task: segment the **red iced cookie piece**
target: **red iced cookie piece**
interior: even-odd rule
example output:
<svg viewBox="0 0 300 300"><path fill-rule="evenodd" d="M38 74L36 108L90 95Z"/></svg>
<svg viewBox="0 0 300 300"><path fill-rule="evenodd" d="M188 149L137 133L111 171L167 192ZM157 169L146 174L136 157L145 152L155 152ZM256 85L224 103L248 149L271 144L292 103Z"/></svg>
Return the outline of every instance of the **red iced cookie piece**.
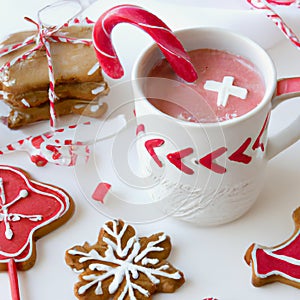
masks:
<svg viewBox="0 0 300 300"><path fill-rule="evenodd" d="M260 286L277 281L283 283L299 288L300 288L300 251L299 253L300 245L300 207L293 212L293 217L295 224L295 230L293 235L286 241L279 245L272 247L268 247L252 244L248 249L245 256L245 259L248 264L252 266L252 282L254 286Z"/></svg>
<svg viewBox="0 0 300 300"><path fill-rule="evenodd" d="M110 183L100 182L97 186L94 192L93 191L92 197L93 199L102 203L104 203L104 199L111 187Z"/></svg>
<svg viewBox="0 0 300 300"><path fill-rule="evenodd" d="M8 262L12 260L16 263L18 269L25 270L30 268L34 265L36 256L35 241L61 225L69 219L73 212L73 202L69 195L61 189L54 186L32 180L27 173L20 169L10 166L4 165L0 165L0 270L6 270Z"/></svg>

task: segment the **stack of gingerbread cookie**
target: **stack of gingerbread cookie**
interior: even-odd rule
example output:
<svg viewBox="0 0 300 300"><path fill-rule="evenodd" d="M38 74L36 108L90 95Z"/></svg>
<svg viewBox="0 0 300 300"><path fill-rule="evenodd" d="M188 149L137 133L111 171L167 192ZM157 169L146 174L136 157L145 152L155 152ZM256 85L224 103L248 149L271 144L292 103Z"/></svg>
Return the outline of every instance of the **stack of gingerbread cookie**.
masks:
<svg viewBox="0 0 300 300"><path fill-rule="evenodd" d="M16 33L9 36L0 44L0 52L4 49L10 49L32 37L36 37L36 43L30 44L15 50L9 51L0 57L0 66L5 66L0 73L0 96L10 108L10 112L5 120L9 128L17 128L26 124L50 118L49 105L49 68L45 46L33 52L33 55L27 57L15 63L11 63L17 58L30 52L38 43L39 36L37 31L26 31ZM98 102L98 97L108 94L108 86L103 77L101 72L101 68L97 66L97 59L92 45L87 43L53 42L50 41L50 51L55 83L55 93L56 97L55 108L57 115L64 115L72 113L83 114L89 115L93 117L97 117L101 115L104 109ZM74 25L61 28L55 35L68 38L75 40L91 40L92 30L92 26L82 26Z"/></svg>

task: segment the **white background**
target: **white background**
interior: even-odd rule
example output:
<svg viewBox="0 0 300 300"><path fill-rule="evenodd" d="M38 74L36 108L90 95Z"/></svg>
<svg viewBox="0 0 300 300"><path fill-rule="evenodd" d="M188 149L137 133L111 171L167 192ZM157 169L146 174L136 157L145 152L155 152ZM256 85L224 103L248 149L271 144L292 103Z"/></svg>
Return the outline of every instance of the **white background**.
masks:
<svg viewBox="0 0 300 300"><path fill-rule="evenodd" d="M199 228L168 217L161 220L136 224L136 228L141 236L164 230L170 236L174 246L169 261L185 273L186 282L174 295L162 294L155 295L154 299L163 300L202 299L206 297L214 297L220 300L266 300L299 299L300 290L285 285L276 283L260 288L254 288L251 284L251 271L243 259L246 250L253 242L271 246L281 243L289 237L293 230L292 213L300 203L300 143L298 142L269 162L264 188L253 208L242 218L230 224L211 228ZM85 174L78 174L78 169L56 166L50 164L43 168L37 168L23 152L0 157L0 162L20 167L28 171L35 179L60 186L70 193L76 203L76 212L72 219L62 227L37 242L37 262L31 270L19 273L21 296L22 300L74 299L73 286L78 277L64 263L64 251L74 245L86 242L95 243L100 227L109 219L88 201L93 190L87 192L82 177L93 183L104 181L113 182L113 190L126 201L130 201L131 197L143 197L143 191L133 192L124 185L118 182L110 163L109 142L96 146L98 161L103 163L97 166L100 172L84 168ZM128 1L124 2L138 4L157 14L173 29L195 26L217 26L227 28L244 34L255 40L268 50L276 65L279 77L300 75L300 52L286 40L274 25L260 12L251 10L245 1L161 1ZM32 26L23 20L24 15L36 19L36 11L52 1L16 0L5 1L0 0L0 36ZM110 81L111 86L126 81L129 77L133 62L144 46L150 43L151 39L142 32L130 26L123 25L116 29L113 36L115 45L127 74L121 81ZM270 135L274 134L299 114L300 105L299 100L294 100L281 106L273 113L270 126ZM33 133L40 133L49 128L47 122L21 130L11 131L0 124L0 147ZM87 15L96 20L100 13L122 1L98 1L87 11ZM292 9L282 9L281 13L293 28L299 28L300 10ZM7 273L0 273L0 294L2 299L10 299L9 281ZM120 156L125 154L120 150Z"/></svg>

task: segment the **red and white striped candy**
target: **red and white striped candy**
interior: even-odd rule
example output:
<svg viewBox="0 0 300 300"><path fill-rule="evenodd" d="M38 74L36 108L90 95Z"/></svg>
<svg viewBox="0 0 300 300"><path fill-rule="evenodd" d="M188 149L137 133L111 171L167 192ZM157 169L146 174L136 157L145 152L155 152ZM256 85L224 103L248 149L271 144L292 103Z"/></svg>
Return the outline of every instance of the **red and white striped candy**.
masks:
<svg viewBox="0 0 300 300"><path fill-rule="evenodd" d="M114 7L102 14L95 24L93 34L93 40L98 60L104 72L109 76L115 79L120 78L124 75L124 71L118 58L115 50L112 44L111 35L113 28L120 23L128 23L134 25L148 33L156 43L169 62L175 72L182 78L188 82L194 82L197 78L197 74L188 56L179 40L175 36L166 24L156 16L142 8L134 5L120 5L115 7Z"/></svg>
<svg viewBox="0 0 300 300"><path fill-rule="evenodd" d="M297 0L266 0L268 3L278 5L283 5L288 6L294 4L298 3L297 2Z"/></svg>
<svg viewBox="0 0 300 300"><path fill-rule="evenodd" d="M248 3L251 4L254 8L265 11L267 17L273 21L273 22L290 41L298 48L300 48L300 41L296 35L293 31L283 20L274 10L263 1L261 0L247 0ZM286 2L283 4L283 1L280 1L270 0L267 2L274 4L280 5L290 5L296 3L296 1L292 1Z"/></svg>
<svg viewBox="0 0 300 300"><path fill-rule="evenodd" d="M90 153L89 145L86 143L76 142L67 138L68 139L63 139L61 135L64 133L68 134L80 127L86 126L92 124L89 122L84 122L86 123L72 125L57 129L53 131L34 136L30 136L23 139L0 148L0 156L16 151L24 151L28 153L32 162L39 166L44 166L48 163L52 163L64 166L72 166L76 164L78 156L84 157L88 160Z"/></svg>
<svg viewBox="0 0 300 300"><path fill-rule="evenodd" d="M55 80L54 76L53 65L50 49L50 44L48 40L47 39L48 30L45 28L43 28L39 30L39 35L41 43L45 46L45 49L48 66L49 86L48 95L50 106L50 124L51 128L55 128L56 115L55 106L55 102L57 98L55 91Z"/></svg>
<svg viewBox="0 0 300 300"><path fill-rule="evenodd" d="M35 43L36 39L35 40L35 35L34 35L25 39L23 42L8 46L9 47L1 48L0 51L0 57L1 57L19 49L29 45Z"/></svg>

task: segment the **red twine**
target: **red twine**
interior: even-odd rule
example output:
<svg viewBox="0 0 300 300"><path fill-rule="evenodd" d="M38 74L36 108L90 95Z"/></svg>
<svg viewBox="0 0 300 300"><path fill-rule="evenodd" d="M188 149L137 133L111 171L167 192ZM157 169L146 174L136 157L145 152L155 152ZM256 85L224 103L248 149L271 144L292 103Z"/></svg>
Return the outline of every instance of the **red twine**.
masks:
<svg viewBox="0 0 300 300"><path fill-rule="evenodd" d="M44 47L45 48L48 65L49 83L49 89L48 93L50 104L50 124L51 128L55 128L56 113L55 110L55 102L58 98L55 93L55 82L53 68L53 64L51 56L50 42L59 42L63 43L84 44L88 46L92 46L92 39L78 39L64 36L59 34L59 29L75 24L83 24L87 25L94 24L94 22L87 18L82 19L76 18L71 20L59 27L55 26L49 27L46 26L40 22L38 23L27 17L25 17L25 21L26 20L36 25L38 30L38 33L25 39L22 43L18 43L2 49L0 51L0 58L10 53L29 45L36 44L34 48L16 57L12 60L7 62L2 66L0 66L0 74L3 78L5 80L8 71L11 66L24 60L28 59L33 56L35 52Z"/></svg>

